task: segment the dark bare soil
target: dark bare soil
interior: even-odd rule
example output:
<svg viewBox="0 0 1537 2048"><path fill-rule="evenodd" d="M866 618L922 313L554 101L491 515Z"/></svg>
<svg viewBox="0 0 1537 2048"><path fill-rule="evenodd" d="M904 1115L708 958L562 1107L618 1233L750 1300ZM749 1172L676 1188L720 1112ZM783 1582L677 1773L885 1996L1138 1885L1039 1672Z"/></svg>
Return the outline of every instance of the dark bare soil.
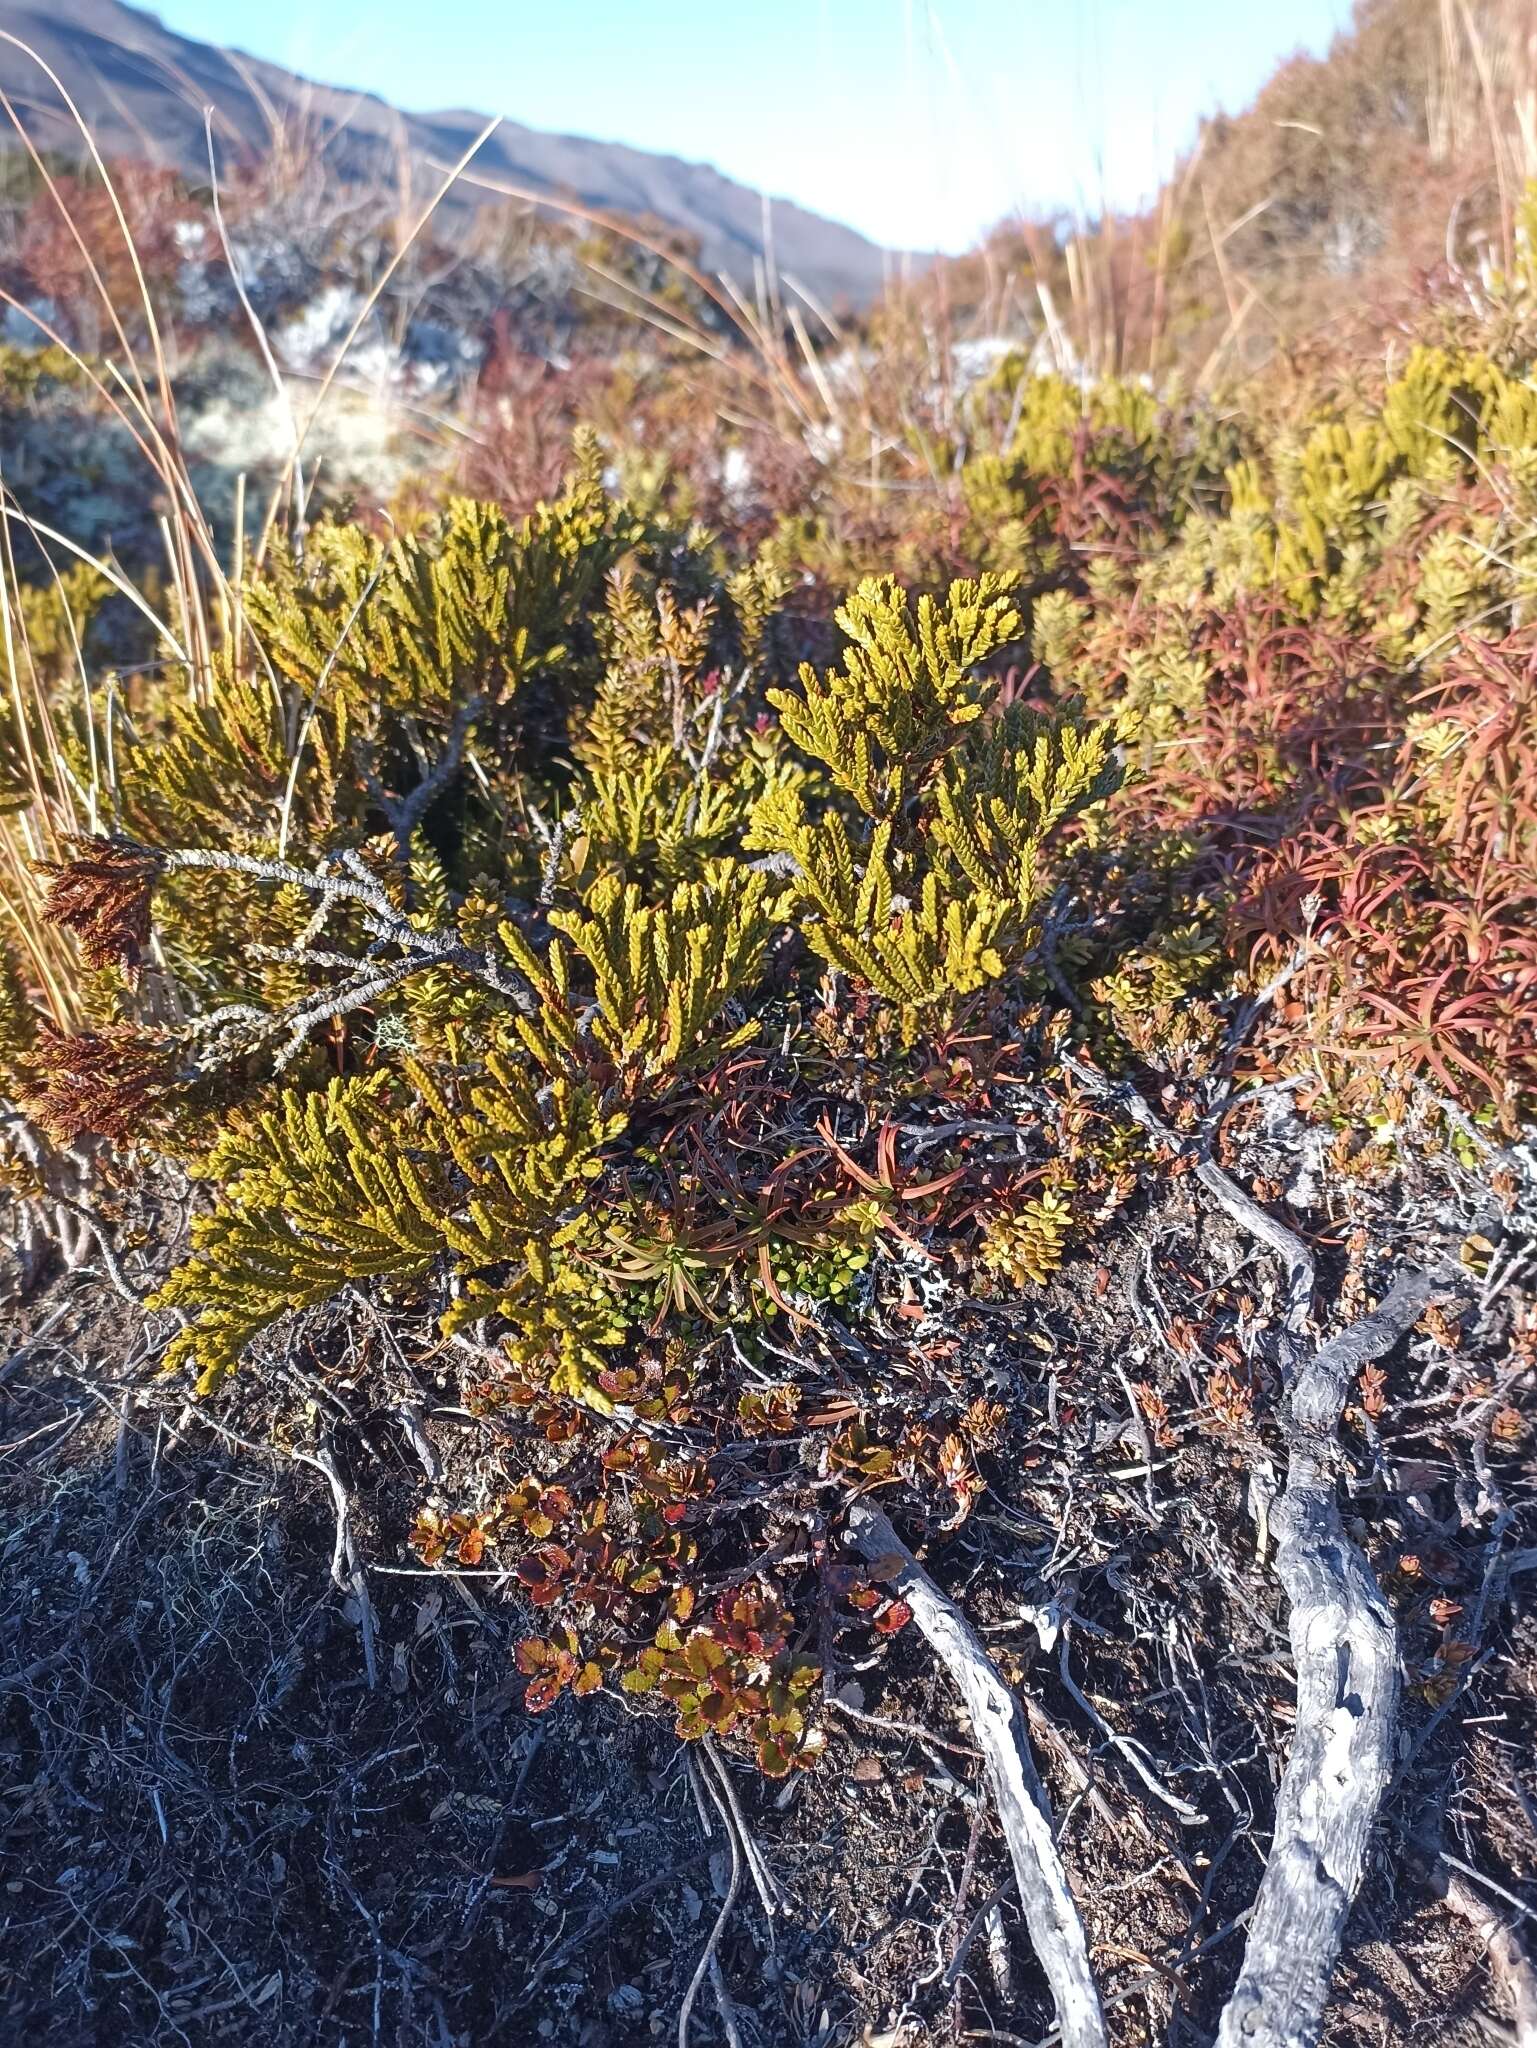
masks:
<svg viewBox="0 0 1537 2048"><path fill-rule="evenodd" d="M471 2048L539 2041L603 2048L678 2038L680 2011L734 1876L713 1776L656 1716L607 1695L529 1716L511 1650L531 1619L494 1571L427 1571L404 1543L423 1477L400 1417L349 1379L346 1319L317 1322L204 1413L154 1377L156 1326L88 1271L61 1277L13 1315L10 1361L0 1366L0 1843L0 2038L14 2043ZM947 1310L944 1334L987 1351L1010 1420L971 1518L921 1546L927 1570L967 1608L1022 1694L1119 2043L1205 2043L1240 1958L1293 1712L1290 1657L1263 1521L1278 1443L1263 1373L1225 1401L1222 1360L1251 1354L1275 1275L1188 1181L1176 1181L1035 1301ZM1513 2040L1479 1937L1442 1896L1452 1872L1529 1933L1537 1910L1537 1524L1532 1422L1537 1396L1519 1278L1493 1283L1520 1242L1508 1218L1494 1267L1386 1360L1386 1386L1351 1418L1348 1510L1399 1616L1405 1667L1401 1767L1339 1973L1328 2038L1338 2048ZM1042 2042L1052 2026L963 1716L913 1628L880 1659L839 1645L826 1759L781 1787L724 1758L762 1872L740 1871L733 1908L688 2025L693 2048ZM1332 1264L1321 1300L1379 1291L1395 1259L1467 1226L1468 1190L1366 1192L1354 1184L1307 1215ZM287 1455L326 1438L349 1496L372 1617L332 1581L334 1498L324 1473ZM444 1465L490 1455L445 1399L426 1426ZM1163 1396L1168 1419L1150 1420L1139 1386Z"/></svg>

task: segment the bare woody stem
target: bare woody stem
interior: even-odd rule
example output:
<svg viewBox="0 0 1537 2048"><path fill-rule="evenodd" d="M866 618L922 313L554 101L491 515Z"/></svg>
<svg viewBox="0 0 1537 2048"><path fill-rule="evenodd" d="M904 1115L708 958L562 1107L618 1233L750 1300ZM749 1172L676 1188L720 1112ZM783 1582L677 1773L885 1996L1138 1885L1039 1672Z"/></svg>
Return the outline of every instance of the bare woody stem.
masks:
<svg viewBox="0 0 1537 2048"><path fill-rule="evenodd" d="M1278 1538L1275 1568L1290 1603L1289 1632L1297 1680L1296 1729L1277 1798L1272 1847L1251 1919L1240 1977L1219 2024L1218 2048L1312 2048L1319 2038L1345 1923L1361 1882L1372 1826L1394 1770L1400 1679L1395 1623L1364 1554L1345 1532L1337 1500L1337 1425L1347 1395L1361 1366L1381 1355L1417 1320L1433 1289L1427 1274L1413 1270L1401 1276L1381 1306L1320 1349L1292 1379L1287 1415L1288 1471L1285 1493L1271 1520Z"/></svg>
<svg viewBox="0 0 1537 2048"><path fill-rule="evenodd" d="M1298 1235L1256 1203L1208 1157L1196 1164L1195 1176L1239 1227L1274 1250L1286 1269L1286 1296L1277 1348L1284 1375L1288 1477L1272 1521L1278 1537L1275 1570L1289 1601L1289 1634L1298 1684L1295 1733L1277 1797L1272 1847L1253 1910L1240 1977L1220 2020L1216 2048L1315 2048L1347 1919L1360 1884L1372 1827L1392 1776L1400 1684L1396 1627L1367 1559L1345 1530L1337 1502L1338 1426L1350 1388L1361 1367L1386 1352L1416 1321L1435 1287L1433 1276L1415 1269L1401 1275L1379 1308L1317 1349L1309 1341L1315 1279L1313 1256ZM1064 1064L1075 1079L1176 1151L1182 1144L1139 1094L1071 1058Z"/></svg>
<svg viewBox="0 0 1537 2048"><path fill-rule="evenodd" d="M415 972L443 966L459 967L526 1014L537 1006L533 990L511 965L446 933L423 932L395 907L385 890L356 857L343 856L344 868L307 870L279 860L216 849L182 848L162 855L162 872L203 870L241 874L279 886L291 886L326 900L353 901L365 908L370 934L378 941L398 948L401 958L392 963L357 963L359 985L368 984L361 995L355 988L342 991L352 1006ZM304 1001L320 1015L332 1013L336 1006L323 991ZM279 1016L275 1028L283 1028L287 1019Z"/></svg>
<svg viewBox="0 0 1537 2048"><path fill-rule="evenodd" d="M1089 1960L1087 1936L1056 1847L1049 1805L1034 1764L1021 1705L993 1664L980 1637L958 1607L936 1586L897 1535L885 1513L861 1500L849 1511L848 1526L853 1543L867 1559L901 1560L892 1582L912 1609L913 1619L963 1696L985 1763L1009 1852L1030 1937L1054 1998L1063 2048L1107 2048L1108 2035Z"/></svg>

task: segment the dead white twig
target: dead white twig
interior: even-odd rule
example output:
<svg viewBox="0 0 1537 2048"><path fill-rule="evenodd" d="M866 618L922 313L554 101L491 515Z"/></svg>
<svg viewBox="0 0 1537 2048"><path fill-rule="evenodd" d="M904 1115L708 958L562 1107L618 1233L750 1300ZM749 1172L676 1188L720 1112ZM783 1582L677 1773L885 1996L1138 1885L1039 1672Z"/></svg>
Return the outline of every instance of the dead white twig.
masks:
<svg viewBox="0 0 1537 2048"><path fill-rule="evenodd" d="M1238 1226L1274 1250L1286 1268L1286 1296L1277 1348L1286 1388L1287 1481L1269 1522L1277 1540L1275 1569L1290 1602L1289 1631L1297 1677L1296 1729L1277 1798L1272 1848L1253 1911L1241 1974L1220 2019L1216 2048L1313 2048L1319 2037L1344 1925L1361 1880L1370 1833L1392 1773L1400 1686L1396 1629L1366 1557L1345 1531L1337 1500L1338 1425L1349 1390L1361 1367L1382 1354L1415 1323L1432 1291L1431 1276L1415 1269L1400 1277L1381 1306L1318 1349L1309 1349L1316 1267L1303 1239L1251 1199L1213 1160L1202 1157L1195 1176ZM1181 1143L1140 1095L1073 1059L1064 1063L1082 1085L1116 1104L1160 1142L1178 1150Z"/></svg>
<svg viewBox="0 0 1537 2048"><path fill-rule="evenodd" d="M1441 1879L1441 1894L1447 1906L1461 1917L1484 1945L1494 1982L1501 1988L1511 2011L1517 2048L1537 2048L1537 1969L1515 1925L1486 1900L1462 1874L1452 1870Z"/></svg>
<svg viewBox="0 0 1537 2048"><path fill-rule="evenodd" d="M1086 1716L1123 1759L1153 1798L1173 1812L1184 1826L1206 1825L1208 1817L1163 1784L1144 1757L1137 1744L1114 1729L1080 1687L1072 1673L1069 1658L1069 1630L1065 1627L1058 1642L1059 1672L1065 1688Z"/></svg>
<svg viewBox="0 0 1537 2048"><path fill-rule="evenodd" d="M1370 1833L1394 1766L1400 1665L1395 1625L1365 1556L1345 1532L1336 1496L1337 1425L1347 1393L1362 1366L1382 1354L1417 1321L1433 1288L1427 1274L1413 1270L1401 1276L1382 1305L1323 1346L1293 1378L1287 1406L1288 1472L1285 1490L1270 1519L1277 1541L1275 1568L1290 1601L1289 1630L1298 1683L1295 1731L1277 1800L1272 1848L1254 1907L1241 1974L1219 2024L1218 2048L1312 2048L1319 2036L1346 1919L1361 1881Z"/></svg>
<svg viewBox="0 0 1537 2048"><path fill-rule="evenodd" d="M322 1472L331 1488L335 1513L335 1531L331 1574L333 1584L340 1590L350 1592L358 1608L368 1688L375 1691L378 1683L376 1624L364 1571L353 1539L350 1496L330 1448L323 1446L314 1453L295 1452L290 1454Z"/></svg>
<svg viewBox="0 0 1537 2048"><path fill-rule="evenodd" d="M739 1839L728 1808L711 1776L689 1764L691 1781L702 1818L706 1813L700 1793L701 1783L717 1812L730 1849L730 1876L724 1898L684 1997L679 2013L677 2034L678 2048L690 2048L690 2028L694 2005L707 1975L711 1977L723 2021L730 2030L732 2009L717 1959L719 1945L740 1893L744 1863Z"/></svg>
<svg viewBox="0 0 1537 2048"><path fill-rule="evenodd" d="M780 1889L749 1828L726 1764L712 1740L707 1736L702 1739L701 1747L720 1784L752 1879L765 1915L771 1952L775 1946L774 1920L781 1903Z"/></svg>
<svg viewBox="0 0 1537 2048"><path fill-rule="evenodd" d="M1089 1960L1087 1936L1056 1847L1049 1807L1036 1771L1019 1702L994 1667L979 1635L957 1606L941 1592L898 1537L885 1513L862 1500L849 1511L849 1533L864 1558L899 1561L891 1581L912 1610L914 1621L960 1691L987 1769L1032 1942L1053 1994L1065 2048L1107 2048L1108 2035Z"/></svg>
<svg viewBox="0 0 1537 2048"><path fill-rule="evenodd" d="M357 1604L363 1644L368 1689L378 1688L377 1625L368 1590L366 1570L359 1555L353 1534L351 1498L330 1446L322 1444L315 1452L294 1448L285 1451L274 1444L263 1445L240 1434L205 1409L198 1410L198 1420L217 1435L246 1452L263 1458L286 1459L321 1472L331 1490L335 1519L330 1577L337 1590L351 1595ZM191 1406L183 1407L183 1420L192 1414ZM173 1428L169 1433L180 1443L181 1434Z"/></svg>

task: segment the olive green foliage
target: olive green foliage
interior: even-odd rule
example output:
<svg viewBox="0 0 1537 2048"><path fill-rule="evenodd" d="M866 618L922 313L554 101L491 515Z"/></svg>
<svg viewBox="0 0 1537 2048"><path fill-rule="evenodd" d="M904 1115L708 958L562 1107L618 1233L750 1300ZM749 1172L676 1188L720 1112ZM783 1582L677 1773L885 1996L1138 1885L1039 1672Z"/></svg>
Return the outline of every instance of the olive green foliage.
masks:
<svg viewBox="0 0 1537 2048"><path fill-rule="evenodd" d="M1109 794L1119 779L1110 727L1048 722L1014 706L983 724L991 689L977 666L1017 637L1021 624L1001 577L952 585L943 604L925 594L913 608L891 580L867 581L837 616L850 643L839 671L801 670L799 692L770 691L787 737L824 766L826 782L847 802L830 804L815 781L781 783L758 803L752 842L786 860L806 939L824 959L898 1008L909 1039L919 1020L1019 968L1039 936L1041 910L1049 889L1043 851L1060 826Z"/></svg>
<svg viewBox="0 0 1537 2048"><path fill-rule="evenodd" d="M622 1128L623 1116L605 1115L594 1090L562 1077L538 1091L527 1071L492 1051L479 1083L458 1074L436 1076L409 1059L399 1074L334 1080L324 1092L285 1091L274 1108L237 1123L215 1144L204 1169L220 1190L217 1206L194 1225L194 1254L160 1291L163 1306L190 1304L196 1318L175 1337L166 1365L195 1360L205 1390L235 1366L251 1338L285 1308L301 1308L328 1299L347 1281L420 1279L442 1259L455 1259L469 1289L485 1292L480 1274L519 1260L537 1267L570 1233L561 1216L599 1172L598 1150ZM474 1290L463 1298L466 1313L480 1303Z"/></svg>
<svg viewBox="0 0 1537 2048"><path fill-rule="evenodd" d="M846 1293L906 1196L816 1184L787 1195L689 1179L659 1140L696 1079L752 1047L802 1059L816 1015L862 1004L897 1058L918 1039L1045 987L1033 963L1076 820L1103 803L1120 778L1113 728L996 703L1000 660L1023 629L1002 577L911 597L890 579L865 581L838 613L842 658L776 682L785 580L767 556L733 565L705 534L661 528L604 492L589 441L566 493L519 524L467 500L388 549L355 526L322 523L298 553L278 552L240 595L249 647L225 653L199 690L148 700L121 745L117 849L59 874L58 915L81 931L143 934L153 888L155 959L139 1001L163 1015L171 980L190 1016L179 1034L186 1145L214 1197L158 1301L184 1316L167 1358L213 1389L278 1318L364 1283L435 1307L447 1332L482 1323L552 1392L604 1410L626 1336L663 1320L766 1315Z"/></svg>
<svg viewBox="0 0 1537 2048"><path fill-rule="evenodd" d="M1015 1208L999 1212L988 1223L981 1249L982 1264L1018 1284L1028 1281L1043 1285L1061 1264L1072 1221L1071 1205L1064 1195L1050 1191Z"/></svg>
<svg viewBox="0 0 1537 2048"><path fill-rule="evenodd" d="M222 661L208 688L188 702L169 698L141 721L122 765L124 823L160 842L186 836L231 845L323 846L337 830L355 829L378 808L379 789L420 779L422 734L442 733L467 706L493 710L536 676L555 669L585 680L596 672L588 617L608 572L649 536L601 490L597 449L588 440L566 495L516 526L494 507L455 499L432 531L383 545L362 527L325 520L307 536L302 556L279 548L241 597L249 644Z"/></svg>
<svg viewBox="0 0 1537 2048"><path fill-rule="evenodd" d="M711 861L700 879L679 884L664 903L647 903L640 886L610 873L599 876L585 893L582 909L552 912L550 920L591 968L598 1015L592 1020L592 1038L619 1071L642 1082L679 1071L701 1058L714 1058L758 1032L756 1018L723 1032L712 1027L728 1003L757 982L767 946L779 922L779 899L766 877L729 860Z"/></svg>

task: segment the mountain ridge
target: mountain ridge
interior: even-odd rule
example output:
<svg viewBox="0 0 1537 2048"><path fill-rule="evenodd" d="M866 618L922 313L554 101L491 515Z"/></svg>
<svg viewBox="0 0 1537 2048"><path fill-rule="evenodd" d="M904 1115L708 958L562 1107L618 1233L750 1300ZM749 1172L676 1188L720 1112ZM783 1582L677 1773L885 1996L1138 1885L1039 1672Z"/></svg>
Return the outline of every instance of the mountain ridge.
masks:
<svg viewBox="0 0 1537 2048"><path fill-rule="evenodd" d="M106 156L157 159L194 178L207 173L203 106L215 108L217 136L225 155L260 155L270 146L273 119L305 119L323 132L328 156L345 183L370 183L391 172L402 145L416 164L458 160L487 119L466 107L410 112L366 91L314 82L271 61L199 41L167 27L152 12L115 0L0 0L0 27L17 41L0 43L0 86L26 119L34 140L46 148L78 148L78 130L45 73L15 45L24 44L59 76ZM890 258L855 229L739 183L711 164L600 139L541 130L505 118L475 159L477 173L633 219L649 217L698 240L701 266L752 283L753 264L766 254L765 212L777 265L822 299L864 304L880 290ZM482 203L489 195L466 183L459 203ZM0 147L19 146L7 131Z"/></svg>

